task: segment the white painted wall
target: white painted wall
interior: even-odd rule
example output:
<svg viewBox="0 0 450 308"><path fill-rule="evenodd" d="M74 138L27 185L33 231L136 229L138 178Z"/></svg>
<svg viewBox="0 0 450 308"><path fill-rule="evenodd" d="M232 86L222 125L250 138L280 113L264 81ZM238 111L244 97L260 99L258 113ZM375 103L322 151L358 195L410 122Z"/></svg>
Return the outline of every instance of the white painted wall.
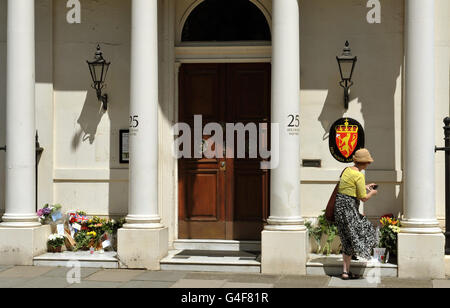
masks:
<svg viewBox="0 0 450 308"><path fill-rule="evenodd" d="M37 0L36 3L36 97L36 128L38 132L40 145L44 150L38 164L38 190L37 203L39 208L48 203L53 204L53 157L54 153L53 148L54 119L53 114L53 0Z"/></svg>
<svg viewBox="0 0 450 308"><path fill-rule="evenodd" d="M46 149L40 163L39 203L62 203L66 209L82 209L93 215L127 215L128 166L119 164L119 129L128 128L130 41L130 0L82 0L82 23L70 25L66 21L66 1L37 0L37 85L36 89L37 121L41 143ZM344 165L334 160L329 153L327 134L332 123L344 115L360 120L366 130L366 145L371 151L376 161L367 172L367 180L381 183L380 195L365 205L366 215L374 217L390 212L396 214L402 210L402 99L403 29L403 1L382 0L382 24L367 24L365 0L301 0L301 76L302 158L322 160L323 168L302 168L302 214L308 217L320 214ZM176 162L171 158L170 129L177 116L174 47L181 28L181 20L195 0L160 0L160 124L159 206L163 224L169 227L171 241L176 237L177 211ZM442 144L442 120L449 112L449 4L447 0L437 0L436 62L437 72L436 144ZM101 44L105 57L112 62L107 81L110 106L107 113L102 114L94 92L90 87L90 75L85 61L93 57L97 43ZM339 74L335 56L341 53L345 40L349 40L354 54L358 56L349 111L343 110L343 91L338 84ZM5 84L6 0L0 0L0 146L4 144ZM445 212L444 199L443 154L437 154L436 175L437 215L442 219ZM4 154L0 152L0 213L4 207ZM257 2L266 8L266 14L270 16L271 0Z"/></svg>
<svg viewBox="0 0 450 308"><path fill-rule="evenodd" d="M0 0L0 147L3 147L5 144L6 118L6 20L7 4L7 0ZM5 153L2 151L0 151L0 215L4 212L5 208Z"/></svg>
<svg viewBox="0 0 450 308"><path fill-rule="evenodd" d="M449 102L450 86L449 72L450 64L450 1L446 0L436 0L436 31L435 46L436 94L436 115L435 119L436 125L436 145L440 147L444 145L444 141L443 120L446 116L450 116L449 112L450 100ZM444 152L439 152L436 156L436 214L442 224L445 217L445 156Z"/></svg>
<svg viewBox="0 0 450 308"><path fill-rule="evenodd" d="M349 116L359 121L366 130L366 146L371 152L375 160L367 172L367 181L376 181L381 184L379 193L375 199L368 202L364 209L367 215L376 217L388 212L398 213L402 207L401 195L396 188L401 169L400 147L401 143L401 106L402 102L401 77L403 58L403 1L382 1L382 24L369 24L366 19L367 10L365 1L350 1L306 0L301 2L301 82L302 94L301 98L303 131L302 142L302 158L322 159L322 169L303 171L303 212L307 216L317 216L325 207L334 185L326 185L327 181L337 181L341 171L345 166L334 160L328 149L328 132L334 121L342 117ZM346 40L349 40L354 55L359 56L353 79L355 84L351 90L351 100L348 111L344 111L343 90L338 83L340 79L336 58L342 51ZM307 175L315 173L314 180Z"/></svg>
<svg viewBox="0 0 450 308"><path fill-rule="evenodd" d="M88 1L81 1L81 24L68 24L66 20L67 9L64 1L54 1L54 36L53 41L54 63L54 119L55 123L54 138L54 173L55 177L54 192L54 201L63 204L65 209L82 209L93 215L125 215L127 211L127 165L119 165L119 129L128 129L130 44L130 1L116 0ZM94 91L90 86L92 82L86 60L92 60L98 43L100 43L105 59L112 62L107 78L107 87L105 91L109 97L109 107L107 112L103 113Z"/></svg>

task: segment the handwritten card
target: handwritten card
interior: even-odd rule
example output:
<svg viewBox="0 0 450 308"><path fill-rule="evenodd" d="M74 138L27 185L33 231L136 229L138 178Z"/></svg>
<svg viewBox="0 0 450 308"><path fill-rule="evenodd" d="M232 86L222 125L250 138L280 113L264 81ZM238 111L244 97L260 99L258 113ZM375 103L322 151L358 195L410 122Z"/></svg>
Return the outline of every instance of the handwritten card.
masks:
<svg viewBox="0 0 450 308"><path fill-rule="evenodd" d="M57 227L57 231L58 235L62 235L63 236L65 235L65 231L64 226L63 224L58 224Z"/></svg>

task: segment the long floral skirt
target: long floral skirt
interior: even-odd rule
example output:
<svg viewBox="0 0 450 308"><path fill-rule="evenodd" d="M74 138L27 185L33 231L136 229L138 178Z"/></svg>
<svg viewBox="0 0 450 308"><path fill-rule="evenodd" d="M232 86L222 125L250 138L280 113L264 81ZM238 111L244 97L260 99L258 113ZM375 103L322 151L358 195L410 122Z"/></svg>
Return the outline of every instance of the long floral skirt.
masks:
<svg viewBox="0 0 450 308"><path fill-rule="evenodd" d="M337 226L339 235L342 243L343 253L349 256L359 256L366 259L370 259L372 254L372 249L377 245L376 240L376 230L370 221L364 216L359 213L359 208L360 202L355 198L341 194L337 194L335 206L335 222Z"/></svg>

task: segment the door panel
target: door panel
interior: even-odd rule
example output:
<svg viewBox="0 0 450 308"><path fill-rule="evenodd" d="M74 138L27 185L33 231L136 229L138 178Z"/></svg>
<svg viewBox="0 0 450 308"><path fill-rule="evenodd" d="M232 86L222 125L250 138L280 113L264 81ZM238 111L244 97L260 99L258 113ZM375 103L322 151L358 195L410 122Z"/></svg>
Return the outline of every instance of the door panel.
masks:
<svg viewBox="0 0 450 308"><path fill-rule="evenodd" d="M232 175L227 181L234 189L232 195L227 196L227 204L232 210L233 239L245 240L260 240L261 232L268 217L269 203L269 181L270 174L268 170L262 170L260 166L261 158L249 158L249 136L245 135L246 159L237 158L233 159ZM259 123L270 123L270 103L271 75L270 64L260 63L228 65L228 81L227 85L229 90L228 103L232 109L228 118L230 122L247 124L255 123L259 135ZM256 142L257 149L259 145L259 137ZM235 145L237 142L235 134ZM234 157L238 157L236 152Z"/></svg>
<svg viewBox="0 0 450 308"><path fill-rule="evenodd" d="M226 238L225 219L225 174L221 167L222 159L208 159L204 158L179 159L179 239L199 239L203 238L214 239L222 239ZM218 64L196 64L194 65L182 65L180 69L180 78L179 121L187 123L191 126L191 157L195 157L194 153L202 152L201 146L194 145L194 115L203 115L203 126L210 122L222 122L224 102L223 95L222 66ZM203 135L203 140L207 141L210 136Z"/></svg>
<svg viewBox="0 0 450 308"><path fill-rule="evenodd" d="M260 169L260 159L240 159L226 158L210 159L203 158L199 159L179 159L179 238L246 240L260 240L261 232L269 213L269 171ZM208 122L225 123L270 123L270 64L253 63L255 64L183 64L180 69L179 121L187 123L192 127L195 113L203 115L203 128ZM202 136L205 141L211 136Z"/></svg>

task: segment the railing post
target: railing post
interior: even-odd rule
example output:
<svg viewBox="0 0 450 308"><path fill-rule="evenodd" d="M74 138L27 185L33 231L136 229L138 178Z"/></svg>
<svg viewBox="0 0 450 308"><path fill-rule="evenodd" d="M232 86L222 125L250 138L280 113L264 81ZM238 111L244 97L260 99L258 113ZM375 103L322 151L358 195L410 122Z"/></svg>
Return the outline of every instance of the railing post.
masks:
<svg viewBox="0 0 450 308"><path fill-rule="evenodd" d="M444 120L444 133L445 147L441 148L436 147L436 151L445 151L445 188L446 186L445 193L445 200L446 211L445 209L446 217L446 225L445 239L446 237L445 251L446 255L450 255L450 117L446 117Z"/></svg>
<svg viewBox="0 0 450 308"><path fill-rule="evenodd" d="M446 167L445 176L445 184L446 190L445 194L446 202L446 230L445 234L446 240L446 244L445 249L446 255L450 255L450 116L444 119L445 127L444 126L445 137L445 169Z"/></svg>

